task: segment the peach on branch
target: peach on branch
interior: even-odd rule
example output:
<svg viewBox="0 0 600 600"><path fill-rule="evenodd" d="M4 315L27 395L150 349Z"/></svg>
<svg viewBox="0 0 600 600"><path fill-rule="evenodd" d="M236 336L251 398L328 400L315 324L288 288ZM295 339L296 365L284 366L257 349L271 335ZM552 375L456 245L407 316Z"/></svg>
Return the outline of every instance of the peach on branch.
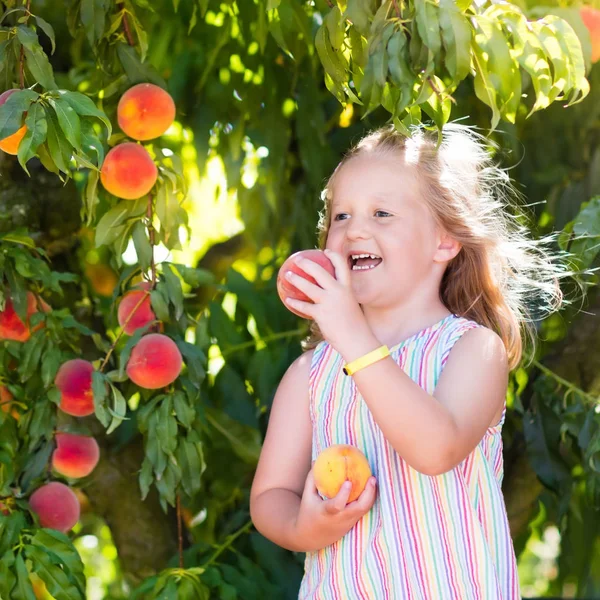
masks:
<svg viewBox="0 0 600 600"><path fill-rule="evenodd" d="M175 104L170 94L163 89L156 85L147 83L140 83L127 90L120 98L117 109L117 117L119 126L125 134L136 140L143 141L154 139L164 134L171 125L175 118Z"/></svg>
<svg viewBox="0 0 600 600"><path fill-rule="evenodd" d="M84 477L90 474L98 463L100 454L99 447L96 441L93 437L86 436L67 433L57 433L56 436L57 447L52 456L52 466L59 473L67 477L74 478L79 478Z"/></svg>
<svg viewBox="0 0 600 600"><path fill-rule="evenodd" d="M32 332L39 329L44 325L38 324L32 331L29 324L29 319L34 313L38 312L38 303L44 312L51 310L49 305L29 291L27 294L27 322L23 323L15 310L11 298L7 299L4 310L0 314L0 340L4 339L23 342L29 339Z"/></svg>
<svg viewBox="0 0 600 600"><path fill-rule="evenodd" d="M310 298L291 283L285 276L288 270L301 276L316 285L315 279L311 276L305 273L296 263L299 258L303 258L311 260L315 262L325 269L335 278L335 269L331 261L322 250L312 249L297 252L288 257L279 270L277 280L277 291L282 301L289 310L301 317L306 318L308 316L292 308L284 302L287 297L307 302L311 302Z"/></svg>
<svg viewBox="0 0 600 600"><path fill-rule="evenodd" d="M369 464L364 454L355 446L344 444L337 444L324 449L318 456L313 466L313 473L316 486L321 495L327 498L332 498L336 496L345 481L349 481L353 484L347 503L354 501L360 496L372 474Z"/></svg>
<svg viewBox="0 0 600 600"><path fill-rule="evenodd" d="M136 287L140 288L128 292L124 295L119 305L117 314L119 325L124 328L124 332L129 335L133 335L136 330L145 326L156 319L156 317L151 306L151 301L149 293L152 285L148 282L143 282Z"/></svg>
<svg viewBox="0 0 600 600"><path fill-rule="evenodd" d="M91 415L94 411L94 401L92 387L92 373L94 369L93 365L88 361L81 359L73 359L62 364L58 370L55 380L55 384L61 393L61 397L59 408L64 412L73 416L86 416Z"/></svg>
<svg viewBox="0 0 600 600"><path fill-rule="evenodd" d="M19 412L14 407L12 403L13 397L9 390L4 386L0 385L0 406L3 412L7 414L10 413L14 418L18 420L20 416Z"/></svg>
<svg viewBox="0 0 600 600"><path fill-rule="evenodd" d="M162 334L149 334L142 337L134 347L127 365L126 371L129 378L137 385L145 389L157 389L171 384L180 374L183 364L181 353L173 340Z"/></svg>
<svg viewBox="0 0 600 600"><path fill-rule="evenodd" d="M0 140L0 149L9 154L13 155L17 155L19 145L26 133L27 129L26 125L22 125L16 132ZM0 96L0 106L4 104L13 93L19 91L16 87L3 92Z"/></svg>
<svg viewBox="0 0 600 600"><path fill-rule="evenodd" d="M580 15L584 23L590 34L592 50L591 61L594 63L600 60L600 9L589 6L581 6L579 10L580 11Z"/></svg>
<svg viewBox="0 0 600 600"><path fill-rule="evenodd" d="M152 188L157 180L158 172L156 165L149 153L143 146L132 142L125 142L114 147L107 153L102 166L100 176L102 184L108 192L119 198L134 200L146 195Z"/></svg>
<svg viewBox="0 0 600 600"><path fill-rule="evenodd" d="M112 268L105 264L100 263L96 264L86 263L84 272L89 281L92 288L96 294L106 297L111 296L118 282L118 276Z"/></svg>
<svg viewBox="0 0 600 600"><path fill-rule="evenodd" d="M65 533L72 529L79 519L80 513L80 506L76 496L72 490L65 484L58 482L50 482L37 489L30 497L29 502L32 511L38 515L39 521L41 526L53 529Z"/></svg>

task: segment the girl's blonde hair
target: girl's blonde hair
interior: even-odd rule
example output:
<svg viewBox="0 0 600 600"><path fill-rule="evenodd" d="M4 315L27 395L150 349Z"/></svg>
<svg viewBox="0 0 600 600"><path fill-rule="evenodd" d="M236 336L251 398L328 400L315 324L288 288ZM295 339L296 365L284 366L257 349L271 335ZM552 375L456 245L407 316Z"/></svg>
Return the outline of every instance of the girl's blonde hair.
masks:
<svg viewBox="0 0 600 600"><path fill-rule="evenodd" d="M495 331L504 341L511 370L517 366L523 354L523 335L535 346L535 327L533 320L557 310L564 302L558 279L566 274L565 269L545 246L553 236L537 240L531 238L524 213L516 206L521 197L512 185L506 172L495 164L487 147L491 142L468 126L453 123L445 126L439 143L438 133L416 125L407 136L388 126L369 133L351 149L336 168L323 191L324 208L318 222L319 248L325 247L329 229L334 185L342 167L357 156L403 153L406 164L414 166L423 192L423 196L437 225L463 245L456 257L449 262L440 285L440 298L452 313L472 320ZM316 322L312 322L309 337L303 343L304 351L313 348L323 339Z"/></svg>

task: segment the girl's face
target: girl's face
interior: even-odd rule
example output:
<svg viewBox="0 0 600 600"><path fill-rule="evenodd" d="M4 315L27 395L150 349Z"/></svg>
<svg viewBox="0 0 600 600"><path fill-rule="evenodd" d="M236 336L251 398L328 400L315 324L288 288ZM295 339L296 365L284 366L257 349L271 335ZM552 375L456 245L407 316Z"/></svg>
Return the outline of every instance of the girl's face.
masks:
<svg viewBox="0 0 600 600"><path fill-rule="evenodd" d="M424 200L414 168L404 162L403 154L366 156L353 157L340 169L335 179L326 247L339 253L347 259L351 274L352 285L357 301L364 306L368 305L377 308L389 308L406 301L410 295L419 293L439 278L444 268L435 260L439 242L437 228ZM355 258L362 253L376 257Z"/></svg>

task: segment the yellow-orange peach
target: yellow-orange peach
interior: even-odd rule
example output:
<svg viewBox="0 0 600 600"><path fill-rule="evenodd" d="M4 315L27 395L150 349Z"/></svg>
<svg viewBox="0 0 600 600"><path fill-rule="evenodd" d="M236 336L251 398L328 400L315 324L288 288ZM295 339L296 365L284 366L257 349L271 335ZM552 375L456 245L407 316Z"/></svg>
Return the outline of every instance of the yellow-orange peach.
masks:
<svg viewBox="0 0 600 600"><path fill-rule="evenodd" d="M157 180L158 170L148 151L142 146L132 142L126 142L113 147L107 154L102 165L100 177L103 186L110 193L119 198L132 200L137 199L147 194L152 188Z"/></svg>
<svg viewBox="0 0 600 600"><path fill-rule="evenodd" d="M296 287L286 278L285 274L289 271L301 276L310 282L316 284L315 278L305 273L296 263L299 258L303 258L311 260L315 262L325 269L335 278L335 269L332 263L322 250L311 249L297 252L293 254L284 261L278 273L277 282L277 290L281 300L290 311L304 318L308 318L306 315L286 304L284 299L287 297L307 302L312 302L310 298Z"/></svg>
<svg viewBox="0 0 600 600"><path fill-rule="evenodd" d="M80 513L80 507L77 498L72 490L65 484L58 482L50 482L37 489L30 497L29 502L32 511L38 515L39 521L41 526L53 529L65 533L72 529L79 519Z"/></svg>
<svg viewBox="0 0 600 600"><path fill-rule="evenodd" d="M173 122L175 118L175 104L169 93L154 84L140 83L127 90L120 98L117 109L118 124L124 133L133 139L143 141L150 140L163 135Z"/></svg>
<svg viewBox="0 0 600 600"><path fill-rule="evenodd" d="M4 339L24 342L30 338L32 331L29 324L29 319L34 313L38 312L38 302L44 312L50 311L50 306L41 299L36 297L32 292L27 292L27 322L26 324L20 319L15 310L11 298L7 299L4 310L0 314L0 340ZM32 330L36 331L44 325L40 323Z"/></svg>
<svg viewBox="0 0 600 600"><path fill-rule="evenodd" d="M27 130L27 126L23 125L14 133L0 140L0 149L9 154L14 155L18 154L18 148L21 141L25 135ZM5 92L0 95L0 106L4 104L13 93L20 91L16 88L5 91ZM24 119L26 113L23 116Z"/></svg>
<svg viewBox="0 0 600 600"><path fill-rule="evenodd" d="M593 63L597 62L600 58L600 10L590 6L582 6L580 9L580 15L584 23L590 34L592 49L592 54L591 59Z"/></svg>
<svg viewBox="0 0 600 600"><path fill-rule="evenodd" d="M93 264L87 263L85 267L85 275L89 280L92 288L98 295L106 297L111 296L118 282L118 277L114 270L107 265L101 263L99 264Z"/></svg>
<svg viewBox="0 0 600 600"><path fill-rule="evenodd" d="M332 498L336 496L345 481L350 481L353 485L347 502L352 502L358 498L364 489L372 473L368 462L364 454L355 446L343 444L337 444L324 449L318 456L313 466L313 473L316 486L321 495L327 498Z"/></svg>
<svg viewBox="0 0 600 600"><path fill-rule="evenodd" d="M62 364L58 370L55 380L55 384L61 393L61 399L59 407L62 411L73 416L86 416L91 415L94 411L94 404L92 386L92 373L94 369L93 365L89 362L82 359L73 359Z"/></svg>
<svg viewBox="0 0 600 600"><path fill-rule="evenodd" d="M57 433L56 436L57 447L52 456L52 466L59 473L67 477L74 478L79 478L84 477L90 474L98 463L100 454L99 447L96 441L93 437L86 436L67 433Z"/></svg>
<svg viewBox="0 0 600 600"><path fill-rule="evenodd" d="M14 418L18 420L20 416L19 412L12 406L11 402L13 399L13 397L9 390L4 386L0 385L0 406L3 412L7 414L10 413Z"/></svg>
<svg viewBox="0 0 600 600"><path fill-rule="evenodd" d="M125 324L124 331L126 334L131 335L138 329L145 326L156 319L155 315L152 309L151 304L150 296L148 292L151 288L150 282L144 282L136 286L141 289L132 290L126 293L123 297L119 305L117 313L119 324L122 328Z"/></svg>
<svg viewBox="0 0 600 600"><path fill-rule="evenodd" d="M133 349L126 370L128 377L137 385L146 389L156 389L167 386L179 376L183 365L181 353L173 340L163 334L150 334L143 336Z"/></svg>

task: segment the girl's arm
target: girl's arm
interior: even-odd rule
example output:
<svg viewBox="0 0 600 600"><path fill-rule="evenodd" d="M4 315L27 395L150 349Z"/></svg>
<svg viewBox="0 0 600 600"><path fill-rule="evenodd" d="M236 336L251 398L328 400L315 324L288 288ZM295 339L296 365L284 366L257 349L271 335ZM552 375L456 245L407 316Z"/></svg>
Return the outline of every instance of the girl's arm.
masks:
<svg viewBox="0 0 600 600"><path fill-rule="evenodd" d="M449 471L465 459L481 440L489 426L495 424L500 417L505 402L509 370L505 347L497 334L486 328L476 328L466 332L454 345L432 396L417 384L389 356L355 373L353 377L360 392L384 435L407 463L420 472L430 475L436 475ZM377 347L380 342L364 338L342 353L348 363Z"/></svg>
<svg viewBox="0 0 600 600"><path fill-rule="evenodd" d="M309 374L312 351L298 358L286 372L277 390L273 403L267 432L250 494L250 513L256 529L273 542L289 550L305 552L320 549L335 542L345 535L372 506L376 496L374 477L358 499L347 504L352 485L345 484L335 498L322 500L316 489L311 468L312 425L309 412Z"/></svg>

